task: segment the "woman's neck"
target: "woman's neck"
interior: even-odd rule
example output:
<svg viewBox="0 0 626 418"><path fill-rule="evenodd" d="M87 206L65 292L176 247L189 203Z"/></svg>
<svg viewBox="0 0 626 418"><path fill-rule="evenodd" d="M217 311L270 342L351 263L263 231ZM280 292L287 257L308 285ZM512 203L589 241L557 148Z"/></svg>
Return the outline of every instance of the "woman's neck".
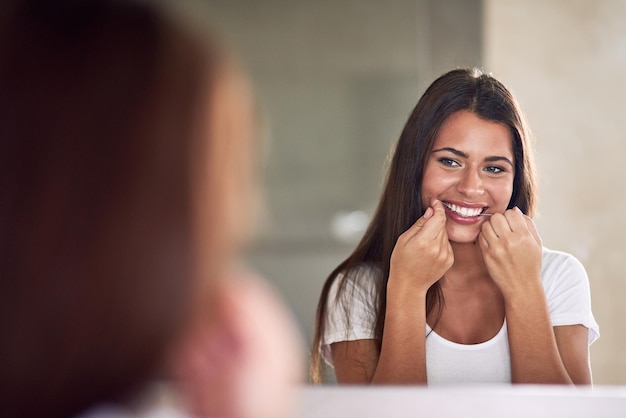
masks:
<svg viewBox="0 0 626 418"><path fill-rule="evenodd" d="M463 285L462 281L476 283L476 280L483 278L487 279L489 277L480 247L478 243L457 243L451 242L454 255L454 263L444 277L448 279L443 281L453 281L459 285Z"/></svg>

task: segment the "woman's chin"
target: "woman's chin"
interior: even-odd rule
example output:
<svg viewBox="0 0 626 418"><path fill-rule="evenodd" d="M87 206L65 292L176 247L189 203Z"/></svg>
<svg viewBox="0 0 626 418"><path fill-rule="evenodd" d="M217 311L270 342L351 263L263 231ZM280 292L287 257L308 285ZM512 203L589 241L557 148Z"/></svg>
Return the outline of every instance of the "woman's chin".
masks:
<svg viewBox="0 0 626 418"><path fill-rule="evenodd" d="M448 238L451 243L460 244L476 244L479 236L479 231L466 231L468 230L462 231L456 230L451 230L448 227Z"/></svg>

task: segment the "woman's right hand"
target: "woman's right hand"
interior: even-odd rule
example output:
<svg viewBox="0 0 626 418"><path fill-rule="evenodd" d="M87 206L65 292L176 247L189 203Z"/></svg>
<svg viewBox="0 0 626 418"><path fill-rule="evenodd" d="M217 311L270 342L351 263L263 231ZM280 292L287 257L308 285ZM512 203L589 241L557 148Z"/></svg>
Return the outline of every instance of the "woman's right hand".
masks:
<svg viewBox="0 0 626 418"><path fill-rule="evenodd" d="M396 287L397 291L403 294L409 290L419 290L425 295L426 291L448 271L452 265L454 260L452 249L447 235L445 210L440 200L434 200L425 212L409 229L399 236L392 254L390 264L390 274L389 283Z"/></svg>

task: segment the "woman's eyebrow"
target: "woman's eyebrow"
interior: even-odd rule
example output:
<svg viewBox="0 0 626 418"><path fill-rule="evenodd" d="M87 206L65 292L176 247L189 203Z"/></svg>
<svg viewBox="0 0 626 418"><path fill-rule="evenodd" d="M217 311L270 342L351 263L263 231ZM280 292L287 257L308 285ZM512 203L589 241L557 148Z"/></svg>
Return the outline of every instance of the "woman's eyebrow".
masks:
<svg viewBox="0 0 626 418"><path fill-rule="evenodd" d="M507 163L512 167L514 167L514 165L512 161L508 158L503 156L492 156L485 158L486 163L487 162L494 162L503 161Z"/></svg>
<svg viewBox="0 0 626 418"><path fill-rule="evenodd" d="M434 153L441 152L445 151L450 152L458 156L465 158L469 158L469 155L466 153L457 149L450 147L443 147L441 148L435 149L431 152ZM496 162L503 161L507 163L512 167L514 167L513 162L509 158L502 156L490 156L485 158L484 162Z"/></svg>
<svg viewBox="0 0 626 418"><path fill-rule="evenodd" d="M464 158L469 158L469 155L461 151L451 147L442 147L444 148L435 149L431 152L434 153L443 151L447 151Z"/></svg>

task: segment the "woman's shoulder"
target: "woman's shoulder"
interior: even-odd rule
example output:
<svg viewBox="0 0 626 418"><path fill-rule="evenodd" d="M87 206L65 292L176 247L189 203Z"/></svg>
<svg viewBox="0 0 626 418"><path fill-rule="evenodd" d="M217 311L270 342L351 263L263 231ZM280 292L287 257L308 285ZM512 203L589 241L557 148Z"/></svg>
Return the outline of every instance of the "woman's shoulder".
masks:
<svg viewBox="0 0 626 418"><path fill-rule="evenodd" d="M542 247L542 262L544 270L547 268L553 268L565 265L573 265L582 267L582 264L578 258L572 254L563 251L550 249L546 247Z"/></svg>
<svg viewBox="0 0 626 418"><path fill-rule="evenodd" d="M585 268L580 260L572 254L563 251L555 250L543 247L542 252L542 278L545 284L554 280L560 281L565 280L572 282L587 282L588 278Z"/></svg>
<svg viewBox="0 0 626 418"><path fill-rule="evenodd" d="M378 264L369 262L362 262L341 271L336 275L330 294L346 293L352 295L356 292L363 296L367 295L371 295L376 293L382 280L382 270Z"/></svg>
<svg viewBox="0 0 626 418"><path fill-rule="evenodd" d="M361 262L341 272L340 274L350 277L366 275L367 276L375 276L380 275L381 271L381 267L378 263L370 262Z"/></svg>
<svg viewBox="0 0 626 418"><path fill-rule="evenodd" d="M338 281L346 280L346 282L359 287L366 283L378 282L382 277L382 270L377 263L369 262L362 262L341 271L337 276Z"/></svg>
<svg viewBox="0 0 626 418"><path fill-rule="evenodd" d="M581 324L590 329L589 336L589 345L599 337L599 328L591 311L591 300L589 279L585 268L579 259L573 255L562 251L557 251L543 248L542 280L553 326Z"/></svg>

